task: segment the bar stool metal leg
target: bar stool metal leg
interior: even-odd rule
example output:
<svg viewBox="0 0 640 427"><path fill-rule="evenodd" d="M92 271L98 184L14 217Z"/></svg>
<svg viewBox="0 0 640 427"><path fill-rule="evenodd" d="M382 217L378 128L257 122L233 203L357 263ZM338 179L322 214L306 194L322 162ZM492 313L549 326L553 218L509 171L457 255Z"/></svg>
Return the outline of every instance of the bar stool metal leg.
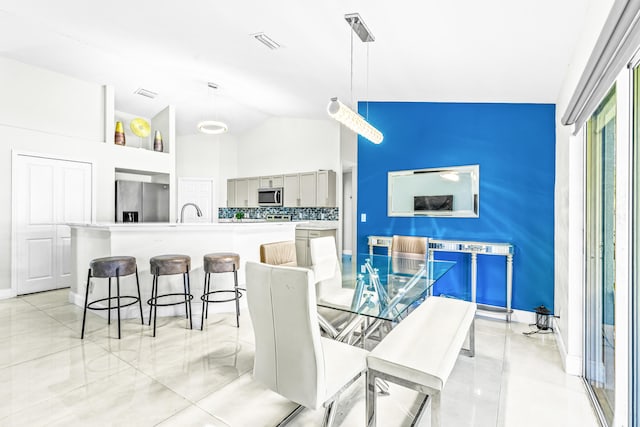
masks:
<svg viewBox="0 0 640 427"><path fill-rule="evenodd" d="M108 317L108 325L110 325L111 317L111 277L109 277L108 280L108 311L107 309Z"/></svg>
<svg viewBox="0 0 640 427"><path fill-rule="evenodd" d="M141 294L140 289L138 271L136 266L135 274L136 278L136 283L138 295L138 299L140 312L141 320L141 324L144 325L143 312Z"/></svg>
<svg viewBox="0 0 640 427"><path fill-rule="evenodd" d="M88 303L89 288L91 275L91 269L89 269L88 272L86 288L85 297L84 309L83 316L82 330L81 335L81 339L83 339L84 335L85 327L86 315Z"/></svg>
<svg viewBox="0 0 640 427"><path fill-rule="evenodd" d="M187 272L183 274L183 282L185 290L185 296L186 302L185 307L187 318L189 319L190 329L193 329L192 320L191 304L191 300L192 299L187 296L190 295L190 278L188 270Z"/></svg>
<svg viewBox="0 0 640 427"><path fill-rule="evenodd" d="M237 273L237 266L234 264L233 268L234 280L235 301L236 309L236 322L238 328L239 326L239 318L240 314L239 301L238 278Z"/></svg>
<svg viewBox="0 0 640 427"><path fill-rule="evenodd" d="M153 326L153 337L157 336L156 335L157 312L157 308L158 306L157 302L158 294L158 284L159 272L159 268L158 268L154 277L155 283L155 294L153 295L155 303L153 306L154 317Z"/></svg>
<svg viewBox="0 0 640 427"><path fill-rule="evenodd" d="M120 268L116 269L116 281L117 301L117 305L118 327L118 339L121 339L121 316L120 309L121 311L120 290L120 278L119 269Z"/></svg>

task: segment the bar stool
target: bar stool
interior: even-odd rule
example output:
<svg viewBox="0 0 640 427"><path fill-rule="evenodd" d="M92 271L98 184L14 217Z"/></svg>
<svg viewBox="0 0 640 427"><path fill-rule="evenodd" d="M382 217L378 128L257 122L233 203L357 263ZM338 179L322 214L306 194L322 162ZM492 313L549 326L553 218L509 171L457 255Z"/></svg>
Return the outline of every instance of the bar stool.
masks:
<svg viewBox="0 0 640 427"><path fill-rule="evenodd" d="M203 310L201 320L201 330L203 330L204 323L204 319L208 317L208 304L235 301L236 305L236 323L239 328L239 299L243 296L238 287L237 271L240 264L240 259L239 255L235 253L222 252L220 253L211 253L204 256L203 263L203 268L205 273L204 284L204 292L201 298L203 305ZM228 273L231 272L234 274L234 290L210 290L211 274ZM234 293L233 298L223 299L210 299L209 297L213 298L213 295L218 293Z"/></svg>
<svg viewBox="0 0 640 427"><path fill-rule="evenodd" d="M140 307L141 322L144 326L139 281L137 270L136 259L130 256L114 256L94 259L90 262L86 287L81 339L84 338L85 325L87 309L94 310L108 310L108 324L110 324L112 309L117 309L118 317L118 339L121 339L120 309L124 307L130 306L138 302ZM108 278L108 297L88 302L91 277L96 278ZM136 283L138 296L120 295L120 277L132 275L136 274ZM111 279L116 277L116 297L111 297ZM105 301L109 302L107 307L98 307L95 305ZM132 299L134 300L125 304L120 303L122 298ZM118 305L112 307L111 301L115 299Z"/></svg>
<svg viewBox="0 0 640 427"><path fill-rule="evenodd" d="M151 297L147 302L150 307L149 324L151 324L152 311L153 313L153 337L157 336L156 335L157 306L169 306L181 304L185 304L185 314L189 321L192 330L192 324L191 301L193 297L190 292L190 280L189 275L191 260L188 255L178 255L173 254L169 255L163 255L155 256L150 259L150 271L153 276ZM158 295L158 281L160 276L182 274L184 293L171 293ZM184 301L160 303L159 299L171 296L180 296L184 297Z"/></svg>

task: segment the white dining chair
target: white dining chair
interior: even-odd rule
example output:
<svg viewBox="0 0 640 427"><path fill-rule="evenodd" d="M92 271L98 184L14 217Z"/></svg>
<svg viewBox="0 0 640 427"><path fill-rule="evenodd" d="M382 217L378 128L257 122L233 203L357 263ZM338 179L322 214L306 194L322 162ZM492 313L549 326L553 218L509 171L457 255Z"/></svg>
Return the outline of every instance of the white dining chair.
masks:
<svg viewBox="0 0 640 427"><path fill-rule="evenodd" d="M254 378L282 396L304 407L314 409L325 406L324 426L332 425L335 414L335 404L340 394L366 371L366 357L368 351L329 339L321 337L318 325L314 275L311 270L298 267L276 266L253 262L246 262L246 283L248 307L254 330L255 342ZM280 424L288 422L299 411L295 411Z"/></svg>
<svg viewBox="0 0 640 427"><path fill-rule="evenodd" d="M335 240L333 236L310 239L309 243L310 247L311 267L314 272L316 283L316 295L319 302L334 306L351 307L353 299L354 293L353 289L345 289L342 285L343 280L340 261L337 255ZM345 312L333 309L319 307L322 318L321 327L327 332L331 333L349 320L350 316ZM332 327L332 331L325 330ZM328 322L330 326L327 326L325 322Z"/></svg>
<svg viewBox="0 0 640 427"><path fill-rule="evenodd" d="M297 266L296 249L295 241L291 240L292 241L285 241L266 243L260 245L260 262L273 265L278 265Z"/></svg>

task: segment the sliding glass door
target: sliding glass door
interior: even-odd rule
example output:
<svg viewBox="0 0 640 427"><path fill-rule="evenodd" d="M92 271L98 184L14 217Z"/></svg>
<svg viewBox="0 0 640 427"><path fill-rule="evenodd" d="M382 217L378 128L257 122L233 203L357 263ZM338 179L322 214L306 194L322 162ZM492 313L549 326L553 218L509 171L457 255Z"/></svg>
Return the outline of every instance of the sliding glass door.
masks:
<svg viewBox="0 0 640 427"><path fill-rule="evenodd" d="M640 289L638 285L640 281L640 66L633 69L633 164L632 169L633 181L632 198L633 202L632 223L633 236L632 251L632 277L630 295L632 299L631 338L630 342L631 354L630 378L631 396L630 414L631 418L630 426L640 427L640 312Z"/></svg>
<svg viewBox="0 0 640 427"><path fill-rule="evenodd" d="M615 385L614 379L615 369L614 359L615 351L615 326L614 322L615 304L615 184L616 96L615 87L605 98L587 124L586 193L586 281L585 304L585 378L600 411L600 415L609 425L613 424Z"/></svg>

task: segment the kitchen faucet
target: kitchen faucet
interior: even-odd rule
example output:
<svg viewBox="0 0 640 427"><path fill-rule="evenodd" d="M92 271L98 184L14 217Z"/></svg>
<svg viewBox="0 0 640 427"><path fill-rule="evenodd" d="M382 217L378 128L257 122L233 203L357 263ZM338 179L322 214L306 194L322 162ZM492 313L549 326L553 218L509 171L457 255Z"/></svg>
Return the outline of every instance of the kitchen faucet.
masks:
<svg viewBox="0 0 640 427"><path fill-rule="evenodd" d="M187 206L193 206L196 210L197 215L198 217L202 217L202 212L200 208L194 203L188 202L190 203L186 203L182 206L180 216L179 222L182 223L184 222L184 211Z"/></svg>

